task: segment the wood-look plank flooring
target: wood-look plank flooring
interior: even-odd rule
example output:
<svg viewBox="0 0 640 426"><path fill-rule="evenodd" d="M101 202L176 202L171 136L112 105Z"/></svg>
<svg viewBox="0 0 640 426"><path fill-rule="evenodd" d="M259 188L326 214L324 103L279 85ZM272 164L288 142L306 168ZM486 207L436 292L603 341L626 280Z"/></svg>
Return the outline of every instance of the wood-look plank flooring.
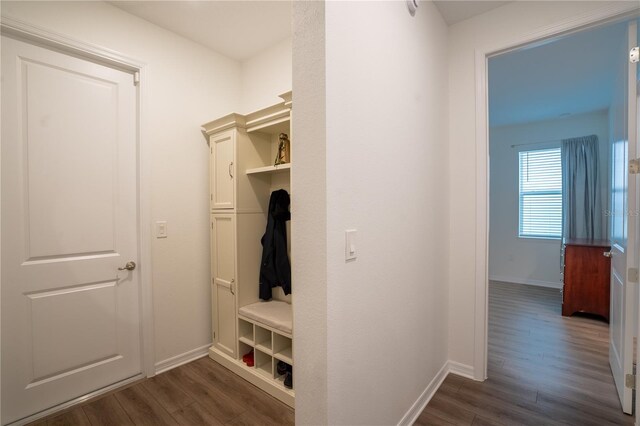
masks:
<svg viewBox="0 0 640 426"><path fill-rule="evenodd" d="M561 296L559 290L497 282L491 282L489 288L488 379L482 383L450 374L417 420L416 425L589 425L633 425L633 418L622 412L608 362L609 328L605 322L585 317L561 317Z"/></svg>
<svg viewBox="0 0 640 426"><path fill-rule="evenodd" d="M251 384L212 360L206 357L110 393L33 423L38 426L78 425L82 426L151 425L211 425L215 426L266 425L294 425L294 410Z"/></svg>

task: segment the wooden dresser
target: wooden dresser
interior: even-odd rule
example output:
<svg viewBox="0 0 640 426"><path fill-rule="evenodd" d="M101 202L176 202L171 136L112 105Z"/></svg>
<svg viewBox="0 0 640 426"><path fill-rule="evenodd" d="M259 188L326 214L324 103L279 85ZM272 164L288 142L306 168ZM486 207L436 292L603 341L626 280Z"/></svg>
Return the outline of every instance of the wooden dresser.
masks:
<svg viewBox="0 0 640 426"><path fill-rule="evenodd" d="M610 258L605 256L604 252L609 252L610 246L608 241L570 239L566 239L563 246L564 256L564 277L562 316L570 316L578 312L600 315L609 322L610 298Z"/></svg>

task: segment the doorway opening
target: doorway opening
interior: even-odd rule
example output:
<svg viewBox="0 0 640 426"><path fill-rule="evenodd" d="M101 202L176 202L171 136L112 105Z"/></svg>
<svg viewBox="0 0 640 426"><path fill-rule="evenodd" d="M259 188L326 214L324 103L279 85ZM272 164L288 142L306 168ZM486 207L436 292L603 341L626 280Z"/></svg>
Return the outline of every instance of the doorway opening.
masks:
<svg viewBox="0 0 640 426"><path fill-rule="evenodd" d="M624 423L633 421L621 412L632 413L631 391L624 387L624 377L632 368L637 298L632 288L627 288L626 269L635 266L635 216L629 215L627 206L635 205L635 185L627 176L627 159L636 156L627 120L628 78L627 44L637 30L635 22L624 21L585 30L543 43L539 42L488 58L488 117L489 189L487 365L489 381L500 383L523 392L535 391L541 404L551 404L558 398L569 398L580 408L573 414L577 418L589 408L588 400L601 410L589 414Z"/></svg>

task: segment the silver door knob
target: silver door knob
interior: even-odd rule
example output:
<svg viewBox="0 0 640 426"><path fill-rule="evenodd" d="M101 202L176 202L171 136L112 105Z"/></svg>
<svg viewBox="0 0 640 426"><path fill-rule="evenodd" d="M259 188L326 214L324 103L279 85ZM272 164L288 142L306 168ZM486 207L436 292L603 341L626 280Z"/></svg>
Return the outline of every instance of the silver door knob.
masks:
<svg viewBox="0 0 640 426"><path fill-rule="evenodd" d="M136 263L132 261L128 261L124 267L118 268L119 271L125 271L123 270L133 271L136 267Z"/></svg>
<svg viewBox="0 0 640 426"><path fill-rule="evenodd" d="M604 253L603 251L603 256L610 258L612 257L612 252L610 251L605 251Z"/></svg>

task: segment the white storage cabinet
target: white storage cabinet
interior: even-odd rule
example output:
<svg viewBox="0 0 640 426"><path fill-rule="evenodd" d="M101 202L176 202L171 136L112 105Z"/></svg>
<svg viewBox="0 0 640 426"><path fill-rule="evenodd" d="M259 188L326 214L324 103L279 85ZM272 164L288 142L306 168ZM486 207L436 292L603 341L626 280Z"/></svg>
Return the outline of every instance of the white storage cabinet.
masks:
<svg viewBox="0 0 640 426"><path fill-rule="evenodd" d="M233 113L203 125L203 132L207 134L210 150L211 279L213 344L209 352L210 357L293 408L295 391L284 386L284 376L277 374L277 363L282 360L293 367L292 295L285 296L280 288L275 288L273 302L263 302L258 299L258 282L262 251L260 240L266 228L268 204L271 191L285 188L290 194L290 163L274 166L280 133L286 133L293 145L291 131L291 92L282 95L282 102L247 115ZM254 350L254 367L248 367L242 360L242 355Z"/></svg>

